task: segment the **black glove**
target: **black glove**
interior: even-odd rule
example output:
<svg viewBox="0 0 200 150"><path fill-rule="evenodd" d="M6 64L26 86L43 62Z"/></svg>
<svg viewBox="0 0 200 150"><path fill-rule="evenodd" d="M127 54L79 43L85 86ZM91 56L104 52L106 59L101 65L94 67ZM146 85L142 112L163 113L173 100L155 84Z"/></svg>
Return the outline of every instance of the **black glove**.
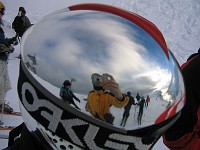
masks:
<svg viewBox="0 0 200 150"><path fill-rule="evenodd" d="M11 45L9 44L17 45L18 43L17 36L11 38L7 38L8 44Z"/></svg>
<svg viewBox="0 0 200 150"><path fill-rule="evenodd" d="M14 47L12 46L7 46L4 44L0 44L0 53L10 53L11 51L11 54L14 50Z"/></svg>

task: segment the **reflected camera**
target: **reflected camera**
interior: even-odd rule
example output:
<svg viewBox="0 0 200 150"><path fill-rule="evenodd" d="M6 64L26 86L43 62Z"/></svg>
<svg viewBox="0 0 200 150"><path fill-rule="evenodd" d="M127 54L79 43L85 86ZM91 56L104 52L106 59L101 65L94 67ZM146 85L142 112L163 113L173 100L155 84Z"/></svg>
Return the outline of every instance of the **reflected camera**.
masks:
<svg viewBox="0 0 200 150"><path fill-rule="evenodd" d="M98 87L100 83L105 81L109 80L109 77L105 74L102 75L95 73L94 74L93 73L91 77L93 85L94 85Z"/></svg>

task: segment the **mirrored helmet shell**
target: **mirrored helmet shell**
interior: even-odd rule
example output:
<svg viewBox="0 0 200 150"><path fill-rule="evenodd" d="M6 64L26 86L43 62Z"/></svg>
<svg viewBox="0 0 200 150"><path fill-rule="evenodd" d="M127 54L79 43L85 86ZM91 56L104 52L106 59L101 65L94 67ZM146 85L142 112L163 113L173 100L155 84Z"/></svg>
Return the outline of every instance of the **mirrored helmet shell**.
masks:
<svg viewBox="0 0 200 150"><path fill-rule="evenodd" d="M20 100L20 105L25 124L34 137L41 140L47 148L54 149L112 149L118 150L139 149L150 149L164 131L168 129L178 118L181 110L185 102L185 90L183 80L179 66L175 58L167 46L162 34L154 24L142 17L129 11L124 10L116 7L103 4L77 4L48 15L27 30L22 38L21 49L22 56L20 64L20 71L18 83L18 92ZM91 75L95 73L102 75L105 73L111 74L119 86L123 96L129 91L136 102L130 109L128 117L125 124L121 126L121 121L123 117L124 107L120 108L111 105L109 108L110 113L115 117L112 125L95 117L85 109L89 93L94 90L91 79ZM60 88L65 80L69 80L71 84L71 90L80 101L73 100L80 109L76 109L73 105L64 102L59 95ZM141 97L138 101L136 97L137 92L145 100L148 94L151 99L147 108L143 107L143 113L138 124L138 115L141 111L140 106Z"/></svg>

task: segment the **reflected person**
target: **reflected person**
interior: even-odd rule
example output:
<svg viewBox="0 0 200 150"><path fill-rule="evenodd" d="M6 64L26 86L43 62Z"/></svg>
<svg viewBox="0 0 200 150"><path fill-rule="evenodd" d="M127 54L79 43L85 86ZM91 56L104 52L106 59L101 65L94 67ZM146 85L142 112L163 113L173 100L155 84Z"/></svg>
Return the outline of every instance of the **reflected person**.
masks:
<svg viewBox="0 0 200 150"><path fill-rule="evenodd" d="M128 118L130 114L130 110L132 105L136 105L135 104L134 96L133 98L130 91L129 92L128 90L127 95L129 98L129 102L128 103L124 108L123 118L120 125L124 127L126 124Z"/></svg>
<svg viewBox="0 0 200 150"><path fill-rule="evenodd" d="M143 113L143 109L145 104L145 100L144 96L141 96L141 100L136 104L139 105L139 109L138 118L137 117L138 121L138 125L141 125L141 122Z"/></svg>
<svg viewBox="0 0 200 150"><path fill-rule="evenodd" d="M146 108L147 108L150 101L150 99L149 95L147 95L145 104Z"/></svg>
<svg viewBox="0 0 200 150"><path fill-rule="evenodd" d="M138 102L140 101L140 97L139 93L137 93L136 98Z"/></svg>
<svg viewBox="0 0 200 150"><path fill-rule="evenodd" d="M93 73L91 77L94 90L90 91L88 95L86 106L86 111L88 111L95 117L99 119L108 123L113 124L114 118L110 111L110 107L113 105L116 107L121 108L127 105L129 98L124 94L122 94L118 83L117 84L115 80L112 75L106 74L100 75L96 73Z"/></svg>
<svg viewBox="0 0 200 150"><path fill-rule="evenodd" d="M75 103L73 99L77 100L80 104L80 101L74 94L71 89L71 82L69 80L65 80L63 83L63 85L60 90L60 94L59 94L63 101L69 104L75 105L74 106L78 109L80 109Z"/></svg>

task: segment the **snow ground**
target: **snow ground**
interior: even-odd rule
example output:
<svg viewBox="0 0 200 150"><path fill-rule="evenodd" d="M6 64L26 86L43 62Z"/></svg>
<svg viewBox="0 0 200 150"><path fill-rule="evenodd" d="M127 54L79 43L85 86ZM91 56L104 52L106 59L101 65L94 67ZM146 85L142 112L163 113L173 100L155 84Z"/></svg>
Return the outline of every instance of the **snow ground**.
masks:
<svg viewBox="0 0 200 150"><path fill-rule="evenodd" d="M168 1L166 0L162 1L158 0L134 0L101 0L101 3L107 3L119 6L127 9L145 17L157 25L162 32L170 49L171 49L180 64L182 64L186 60L189 55L198 50L200 38L199 34L200 30L200 2L196 0L189 1L185 0ZM27 11L27 15L33 24L41 19L44 15L72 4L75 4L79 2L99 2L96 0L50 0L33 0L35 1L27 0L2 0L6 7L6 13L3 19L10 23L12 22L17 13L19 6L24 6ZM11 54L8 62L9 76L11 81L12 89L7 93L6 98L7 102L13 107L15 111L19 111L18 99L17 90L17 82L19 67L19 59L15 58L19 53L20 47L19 45L15 47L15 53ZM162 142L161 138L152 150L167 150L167 149ZM0 139L0 149L1 149L7 146L7 140ZM8 36L12 33L8 33Z"/></svg>

